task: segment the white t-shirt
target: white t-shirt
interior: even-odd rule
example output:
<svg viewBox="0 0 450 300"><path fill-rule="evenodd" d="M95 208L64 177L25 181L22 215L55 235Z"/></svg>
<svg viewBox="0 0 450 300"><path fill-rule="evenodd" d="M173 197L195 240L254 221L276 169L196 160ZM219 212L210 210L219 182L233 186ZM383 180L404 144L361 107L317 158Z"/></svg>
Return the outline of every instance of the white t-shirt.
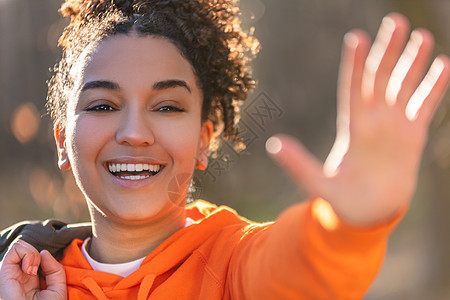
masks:
<svg viewBox="0 0 450 300"><path fill-rule="evenodd" d="M91 266L93 270L98 271L114 274L120 276L125 277L138 270L145 257L140 258L136 260L130 262L115 264L110 264L102 263L98 262L91 257L88 253L86 248L88 243L91 238L89 236L83 243L81 250L83 255ZM185 227L191 226L194 222L192 219L188 218L186 220Z"/></svg>

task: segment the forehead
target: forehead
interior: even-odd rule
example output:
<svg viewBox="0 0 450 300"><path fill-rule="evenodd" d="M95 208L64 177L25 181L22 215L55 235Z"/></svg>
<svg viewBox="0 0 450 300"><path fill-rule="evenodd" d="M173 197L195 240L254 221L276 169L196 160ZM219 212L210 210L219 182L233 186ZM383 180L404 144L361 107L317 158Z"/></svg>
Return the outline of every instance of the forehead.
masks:
<svg viewBox="0 0 450 300"><path fill-rule="evenodd" d="M120 83L123 82L133 82L137 85L152 82L164 80L168 78L185 80L195 87L197 81L192 67L188 60L184 58L176 46L165 38L153 36L145 36L143 37L132 34L127 35L119 34L105 39L97 44L87 60L83 71L83 75L80 83L83 84L88 81L95 80L109 80Z"/></svg>

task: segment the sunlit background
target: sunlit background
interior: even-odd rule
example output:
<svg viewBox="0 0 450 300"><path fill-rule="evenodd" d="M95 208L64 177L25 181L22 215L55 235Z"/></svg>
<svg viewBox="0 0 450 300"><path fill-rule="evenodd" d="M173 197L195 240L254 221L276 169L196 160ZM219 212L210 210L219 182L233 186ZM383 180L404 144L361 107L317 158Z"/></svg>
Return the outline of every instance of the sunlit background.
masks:
<svg viewBox="0 0 450 300"><path fill-rule="evenodd" d="M347 30L357 27L367 30L373 37L383 16L390 11L400 11L410 18L413 27L427 27L434 33L437 41L436 53L450 53L450 0L373 0L369 1L353 0L282 0L241 0L243 27L254 31L263 46L254 67L259 84L257 90L251 94L243 111L242 136L248 145L246 150L238 154L225 144L218 157L211 160L208 172L196 174L196 190L194 195L215 203L229 205L246 217L258 221L272 220L286 207L305 198L264 152L264 142L272 134L283 132L297 136L319 158L324 159L332 144L335 132L335 104L336 82L342 37ZM57 169L55 148L49 118L45 113L46 83L50 76L49 68L57 62L60 53L55 44L66 22L57 13L61 1L49 0L0 0L0 227L3 228L24 219L58 218L68 222L87 221L88 217L83 198L77 188L70 173L62 173ZM418 189L410 211L391 238L386 261L377 280L365 299L450 299L450 150L449 93L437 114L431 129L429 143L423 160Z"/></svg>

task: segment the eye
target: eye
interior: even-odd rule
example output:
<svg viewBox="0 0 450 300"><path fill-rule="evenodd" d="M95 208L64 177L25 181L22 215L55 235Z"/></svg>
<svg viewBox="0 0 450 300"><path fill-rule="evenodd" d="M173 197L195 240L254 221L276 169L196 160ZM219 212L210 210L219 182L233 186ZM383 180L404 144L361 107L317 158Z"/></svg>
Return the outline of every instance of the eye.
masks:
<svg viewBox="0 0 450 300"><path fill-rule="evenodd" d="M105 104L99 104L101 105L97 105L90 107L87 108L86 111L101 112L115 111L115 110L112 106Z"/></svg>
<svg viewBox="0 0 450 300"><path fill-rule="evenodd" d="M164 105L166 106L163 106L157 109L158 111L165 112L184 112L184 110L180 108L174 106L168 105Z"/></svg>

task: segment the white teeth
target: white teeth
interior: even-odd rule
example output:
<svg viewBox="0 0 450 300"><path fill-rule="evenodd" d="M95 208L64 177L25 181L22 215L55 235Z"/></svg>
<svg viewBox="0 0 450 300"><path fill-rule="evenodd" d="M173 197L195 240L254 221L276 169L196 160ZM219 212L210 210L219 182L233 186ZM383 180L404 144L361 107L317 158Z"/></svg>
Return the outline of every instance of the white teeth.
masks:
<svg viewBox="0 0 450 300"><path fill-rule="evenodd" d="M161 168L161 165L143 164L142 163L138 164L134 164L114 163L108 163L108 168L111 173L120 172L139 172L146 171L155 172L159 172Z"/></svg>
<svg viewBox="0 0 450 300"><path fill-rule="evenodd" d="M144 176L136 175L132 175L128 176L120 176L120 178L128 180L140 180L145 179L151 177L148 175Z"/></svg>

